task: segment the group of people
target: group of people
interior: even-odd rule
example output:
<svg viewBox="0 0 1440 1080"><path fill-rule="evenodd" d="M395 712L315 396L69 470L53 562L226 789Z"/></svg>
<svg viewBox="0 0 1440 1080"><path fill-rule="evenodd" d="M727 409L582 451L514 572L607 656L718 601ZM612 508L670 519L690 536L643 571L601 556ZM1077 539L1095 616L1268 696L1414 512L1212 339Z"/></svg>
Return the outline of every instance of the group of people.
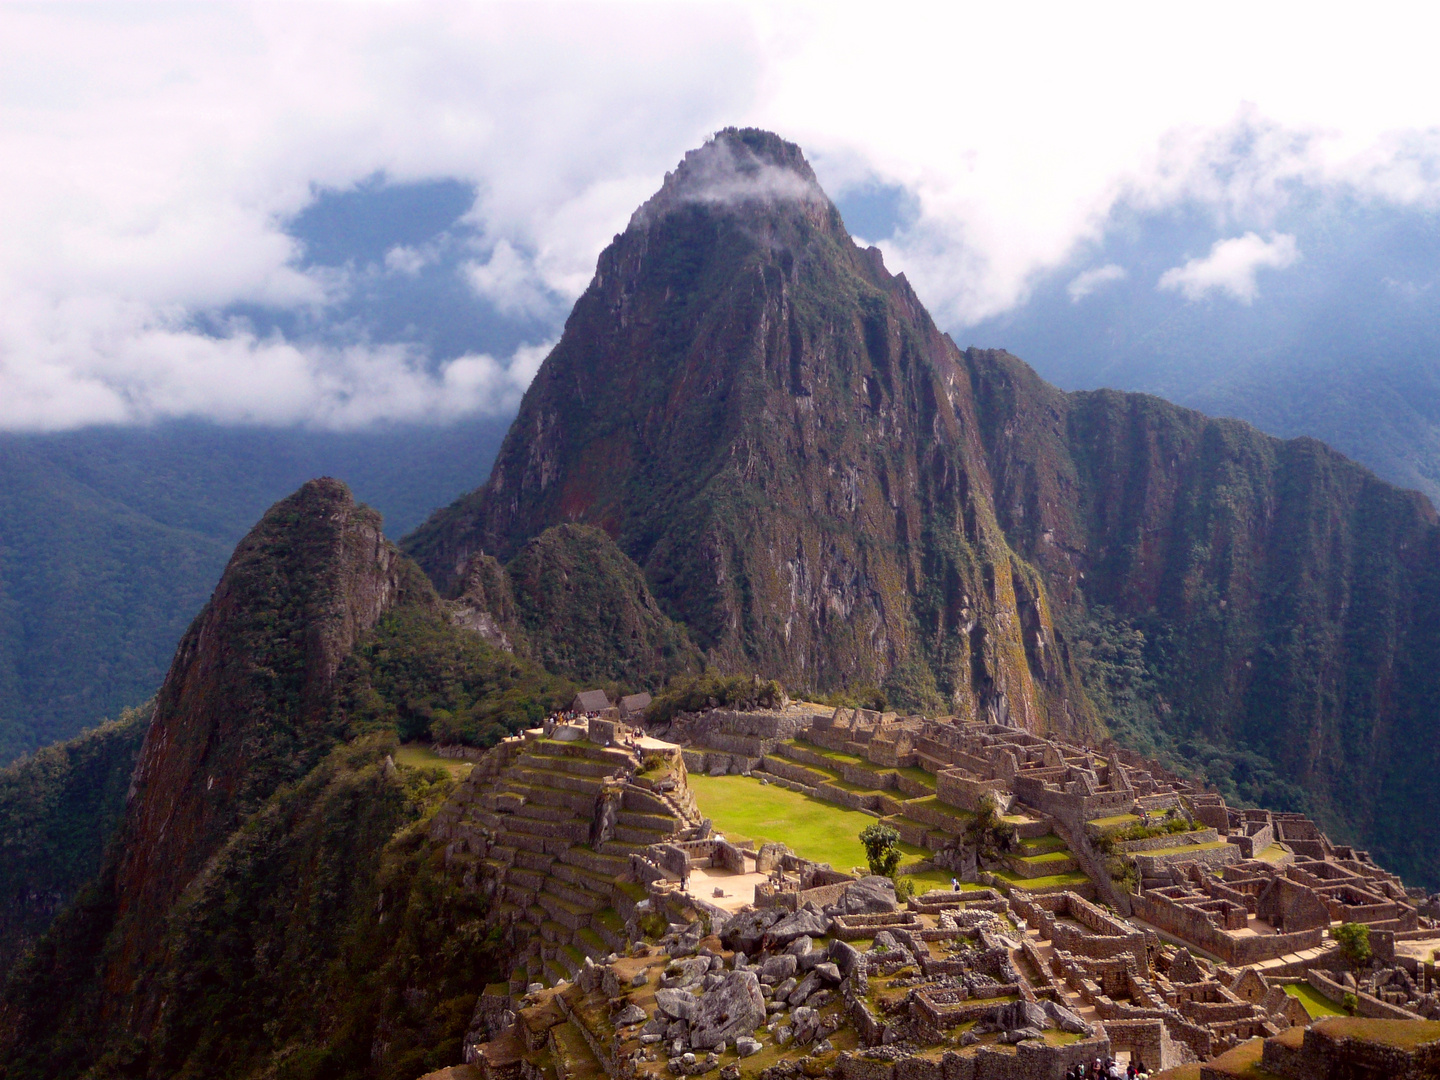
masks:
<svg viewBox="0 0 1440 1080"><path fill-rule="evenodd" d="M1150 1075L1141 1062L1133 1061L1123 1070L1115 1059L1102 1060L1097 1057L1090 1066L1083 1063L1073 1065L1065 1075L1065 1080L1136 1080L1136 1078L1145 1078Z"/></svg>

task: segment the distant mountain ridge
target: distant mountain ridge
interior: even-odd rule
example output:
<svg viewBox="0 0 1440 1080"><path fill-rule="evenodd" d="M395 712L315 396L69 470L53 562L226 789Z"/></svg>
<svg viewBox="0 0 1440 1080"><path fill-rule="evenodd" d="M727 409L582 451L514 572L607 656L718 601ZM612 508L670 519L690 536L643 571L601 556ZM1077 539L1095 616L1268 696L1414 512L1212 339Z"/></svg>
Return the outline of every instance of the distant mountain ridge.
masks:
<svg viewBox="0 0 1440 1080"><path fill-rule="evenodd" d="M476 551L506 558L530 538L566 521L599 525L644 571L657 600L721 663L777 677L797 688L884 684L901 707L934 709L1054 730L1087 730L1098 724L1210 767L1229 794L1303 803L1342 836L1355 837L1408 877L1440 882L1440 798L1434 732L1440 638L1440 528L1426 499L1395 489L1312 439L1279 442L1240 422L1214 420L1145 395L1058 392L1005 352L959 349L935 328L907 283L853 243L797 148L765 132L728 130L688 157L600 257L596 274L524 399L487 484L434 516L402 543L450 595Z"/></svg>
<svg viewBox="0 0 1440 1080"><path fill-rule="evenodd" d="M315 475L339 475L384 513L397 537L474 482L473 477L493 457L506 421L480 419L446 428L400 428L347 434L193 424L160 425L150 429L96 428L46 435L0 434L0 763L65 738L148 699L157 691L181 634L209 595L234 546L269 505Z"/></svg>

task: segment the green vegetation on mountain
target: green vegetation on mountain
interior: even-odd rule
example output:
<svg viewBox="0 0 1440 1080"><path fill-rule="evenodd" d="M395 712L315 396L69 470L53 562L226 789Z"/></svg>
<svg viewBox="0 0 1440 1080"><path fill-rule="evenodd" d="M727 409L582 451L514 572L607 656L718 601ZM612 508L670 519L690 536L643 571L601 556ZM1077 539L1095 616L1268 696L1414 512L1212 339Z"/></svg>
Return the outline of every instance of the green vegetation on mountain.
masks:
<svg viewBox="0 0 1440 1080"><path fill-rule="evenodd" d="M118 825L138 751L152 712L146 707L127 711L120 717L0 770L0 980L16 958L100 869L105 846Z"/></svg>
<svg viewBox="0 0 1440 1080"><path fill-rule="evenodd" d="M506 568L514 590L519 619L529 640L529 656L548 670L564 673L579 682L619 681L633 686L657 688L665 676L700 667L700 652L691 644L685 631L665 616L651 594L642 572L601 529L567 523L547 530L524 545Z"/></svg>
<svg viewBox="0 0 1440 1080"><path fill-rule="evenodd" d="M568 702L575 686L489 644L455 622L422 573L384 540L378 518L335 481L316 481L274 507L239 546L211 602L186 636L157 702L123 820L96 878L12 971L0 1003L0 1076L186 1076L389 1077L404 1080L454 1060L479 991L502 974L483 924L486 904L448 874L444 850L430 841L427 823L455 781L449 770L395 765L398 742L450 724L487 743ZM65 826L75 802L31 814L52 832ZM114 818L122 804L94 791Z"/></svg>
<svg viewBox="0 0 1440 1080"><path fill-rule="evenodd" d="M186 625L204 605L235 544L269 505L315 475L338 475L385 515L396 536L472 483L492 457L502 434L501 421L484 420L445 428L406 427L359 433L235 428L201 424L164 424L151 428L98 428L44 435L0 433L0 764L63 739L154 696Z"/></svg>
<svg viewBox="0 0 1440 1080"><path fill-rule="evenodd" d="M363 639L341 669L337 692L340 710L352 732L385 728L404 741L425 740L451 745L490 746L568 706L578 688L570 681L547 673L532 662L494 648L474 634L460 628L428 608L406 607L386 613L369 636Z"/></svg>

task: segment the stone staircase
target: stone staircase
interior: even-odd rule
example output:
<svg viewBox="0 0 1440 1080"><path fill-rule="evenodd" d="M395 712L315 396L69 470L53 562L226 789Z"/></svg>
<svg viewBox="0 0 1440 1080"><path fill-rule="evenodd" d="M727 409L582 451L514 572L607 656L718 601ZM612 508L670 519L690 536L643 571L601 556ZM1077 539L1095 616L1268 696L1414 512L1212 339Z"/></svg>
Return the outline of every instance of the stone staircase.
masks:
<svg viewBox="0 0 1440 1080"><path fill-rule="evenodd" d="M627 879L633 856L699 822L681 767L664 771L669 783L660 784L640 773L642 762L629 750L580 741L560 742L528 731L523 738L505 740L482 759L435 819L432 835L445 840L447 865L462 872L469 883L492 894L492 915L506 924L517 952L514 983L570 981L588 959L597 961L626 947L626 925L648 894L644 886Z"/></svg>

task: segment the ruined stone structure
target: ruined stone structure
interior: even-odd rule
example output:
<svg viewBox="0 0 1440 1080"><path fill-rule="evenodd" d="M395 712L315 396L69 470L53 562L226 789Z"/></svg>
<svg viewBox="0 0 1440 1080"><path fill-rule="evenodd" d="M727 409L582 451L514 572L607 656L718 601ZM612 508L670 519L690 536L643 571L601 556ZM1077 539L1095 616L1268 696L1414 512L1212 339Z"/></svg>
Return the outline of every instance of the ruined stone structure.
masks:
<svg viewBox="0 0 1440 1080"><path fill-rule="evenodd" d="M1072 1065L1112 1055L1159 1070L1196 1063L1285 1058L1285 1076L1335 1057L1334 1040L1309 1043L1310 1016L1294 984L1365 1016L1416 1024L1440 1013L1430 944L1440 946L1440 931L1395 877L1297 815L1229 808L1219 796L1119 748L1076 746L1001 726L800 705L755 713L720 710L678 718L644 748L621 722L597 718L508 741L483 761L436 829L449 830L451 857L494 895L523 967L487 1011L478 1008L466 1054L484 1076L579 1075L590 1061L609 1076L836 1077L872 1080L1059 1080ZM727 839L701 818L687 789L690 772L747 775L884 820L967 885L898 900L890 881L808 861L779 845ZM1367 925L1375 959L1354 971L1327 932L1341 921ZM748 881L740 896L721 885ZM721 883L709 896L694 882Z"/></svg>

